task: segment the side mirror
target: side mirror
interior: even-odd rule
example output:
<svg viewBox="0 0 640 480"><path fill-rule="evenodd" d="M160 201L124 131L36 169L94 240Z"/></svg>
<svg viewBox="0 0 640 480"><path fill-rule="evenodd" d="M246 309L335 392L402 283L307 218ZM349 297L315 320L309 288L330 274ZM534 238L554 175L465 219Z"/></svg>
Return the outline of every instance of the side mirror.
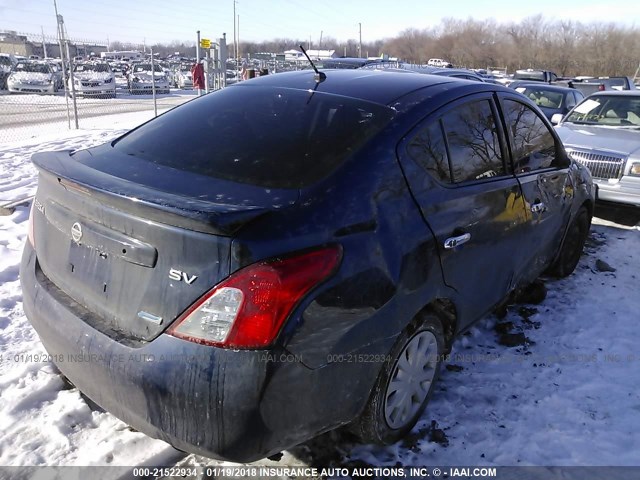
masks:
<svg viewBox="0 0 640 480"><path fill-rule="evenodd" d="M562 121L563 115L564 114L559 113L555 113L551 118L551 122L553 125L557 125L558 124Z"/></svg>

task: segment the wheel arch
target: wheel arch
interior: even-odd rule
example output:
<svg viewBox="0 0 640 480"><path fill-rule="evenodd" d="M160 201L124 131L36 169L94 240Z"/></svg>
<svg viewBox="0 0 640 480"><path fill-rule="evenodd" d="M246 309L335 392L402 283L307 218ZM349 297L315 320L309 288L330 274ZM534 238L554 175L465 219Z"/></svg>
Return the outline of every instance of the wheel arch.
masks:
<svg viewBox="0 0 640 480"><path fill-rule="evenodd" d="M417 329L423 322L424 316L430 314L435 315L440 321L442 326L445 342L445 352L450 353L458 328L458 315L454 302L447 298L435 298L423 307L410 322L407 327L411 333Z"/></svg>

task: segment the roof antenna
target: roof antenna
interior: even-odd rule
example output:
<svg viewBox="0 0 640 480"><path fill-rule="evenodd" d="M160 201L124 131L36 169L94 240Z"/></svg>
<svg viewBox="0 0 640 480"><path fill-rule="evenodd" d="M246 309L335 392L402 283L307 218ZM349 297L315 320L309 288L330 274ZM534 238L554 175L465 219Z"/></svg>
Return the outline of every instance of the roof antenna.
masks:
<svg viewBox="0 0 640 480"><path fill-rule="evenodd" d="M299 47L308 60L315 72L315 79L316 83L320 83L324 81L326 79L326 75L325 73L318 70L313 62L302 45L299 45Z"/></svg>

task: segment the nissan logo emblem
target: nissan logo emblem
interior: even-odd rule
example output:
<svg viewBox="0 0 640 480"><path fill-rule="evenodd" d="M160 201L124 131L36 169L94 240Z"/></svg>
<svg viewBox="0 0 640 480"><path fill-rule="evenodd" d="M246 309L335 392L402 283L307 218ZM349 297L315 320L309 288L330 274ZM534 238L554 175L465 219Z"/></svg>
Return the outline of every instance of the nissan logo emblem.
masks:
<svg viewBox="0 0 640 480"><path fill-rule="evenodd" d="M81 225L77 222L76 222L72 225L71 230L71 235L74 242L79 243L81 239L83 234Z"/></svg>

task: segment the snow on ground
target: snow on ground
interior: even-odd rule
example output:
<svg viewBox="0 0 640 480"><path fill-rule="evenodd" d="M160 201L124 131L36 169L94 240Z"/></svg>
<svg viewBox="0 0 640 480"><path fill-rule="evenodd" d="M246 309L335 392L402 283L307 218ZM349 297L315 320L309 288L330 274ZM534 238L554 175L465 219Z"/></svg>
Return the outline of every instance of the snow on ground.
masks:
<svg viewBox="0 0 640 480"><path fill-rule="evenodd" d="M565 280L545 280L548 293L543 303L512 305L503 319L491 315L458 339L426 413L408 438L386 448L353 444L346 435L329 434L285 453L279 462L264 460L259 464L278 465L402 465L640 465L640 362L637 284L640 262L636 253L640 248L640 210L627 208L599 207L587 248L575 274ZM0 217L0 465L67 465L214 464L218 462L178 452L166 444L137 432L107 413L93 408L76 389L65 383L51 363L35 357L46 353L23 314L18 276L21 251L26 235L28 207L19 207L12 216ZM110 126L52 135L18 145L0 145L0 203L34 193L37 178L28 158L35 151L89 147L106 141L145 119L138 114L107 119Z"/></svg>

